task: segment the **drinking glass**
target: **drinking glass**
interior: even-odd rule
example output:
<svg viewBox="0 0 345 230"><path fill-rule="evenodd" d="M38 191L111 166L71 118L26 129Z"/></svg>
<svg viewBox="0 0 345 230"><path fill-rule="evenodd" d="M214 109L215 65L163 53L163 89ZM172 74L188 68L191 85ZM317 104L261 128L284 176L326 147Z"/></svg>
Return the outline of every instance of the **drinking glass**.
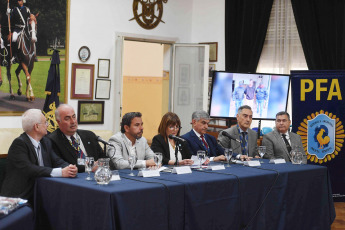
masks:
<svg viewBox="0 0 345 230"><path fill-rule="evenodd" d="M266 150L266 146L259 146L258 148L258 152L261 158L263 158L264 154L265 156ZM262 161L260 161L260 163L265 163Z"/></svg>
<svg viewBox="0 0 345 230"><path fill-rule="evenodd" d="M293 155L292 158L292 163L295 164L301 164L302 162L302 157L303 159L302 154L302 152L301 152L297 150L296 150Z"/></svg>
<svg viewBox="0 0 345 230"><path fill-rule="evenodd" d="M232 149L230 148L225 148L224 150L224 154L227 160L227 162L226 167L230 167L230 161L232 157L233 153Z"/></svg>
<svg viewBox="0 0 345 230"><path fill-rule="evenodd" d="M92 180L91 175L90 177L90 172L91 172L94 165L94 157L85 157L85 170L88 174L88 177L87 175L86 180Z"/></svg>
<svg viewBox="0 0 345 230"><path fill-rule="evenodd" d="M131 170L131 174L130 172L129 176L135 176L134 172L133 174L133 169L137 161L137 159L135 155L129 155L128 159Z"/></svg>
<svg viewBox="0 0 345 230"><path fill-rule="evenodd" d="M205 159L206 156L205 151L200 150L198 151L197 152L197 156L199 160L199 169L197 170L202 170L202 160Z"/></svg>
<svg viewBox="0 0 345 230"><path fill-rule="evenodd" d="M156 165L156 169L158 169L160 166L162 162L162 153L158 152L156 154L155 152L154 160Z"/></svg>

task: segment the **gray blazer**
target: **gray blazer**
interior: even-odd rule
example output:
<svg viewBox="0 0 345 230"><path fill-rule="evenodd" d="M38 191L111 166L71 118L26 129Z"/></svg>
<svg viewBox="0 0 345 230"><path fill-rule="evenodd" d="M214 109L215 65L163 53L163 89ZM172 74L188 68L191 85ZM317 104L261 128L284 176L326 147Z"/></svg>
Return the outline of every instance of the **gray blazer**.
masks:
<svg viewBox="0 0 345 230"><path fill-rule="evenodd" d="M288 149L287 151L286 145L280 134L277 130L275 130L263 136L262 146L266 146L266 154L268 158L276 158L285 159L286 162L291 162L290 157L288 154ZM297 147L303 149L303 153L305 157L305 154L304 149L302 143L301 137L299 135L292 132L288 132L292 148ZM305 161L306 159L302 160Z"/></svg>
<svg viewBox="0 0 345 230"><path fill-rule="evenodd" d="M239 154L242 154L242 151L241 144L233 140L230 141L229 137L224 136L220 133L218 137L218 140L220 144L224 148L229 148L231 147L233 151L233 156L235 156ZM254 131L250 129L247 130L248 134L248 154L250 157L254 157L258 155L257 146L257 133ZM240 140L240 135L237 128L237 125L234 126L228 129L224 130L225 131L233 136L237 139Z"/></svg>
<svg viewBox="0 0 345 230"><path fill-rule="evenodd" d="M126 138L124 133L118 132L110 138L109 143L113 144L116 148L115 149L109 145L107 150L107 154L111 159L114 164L116 169L119 169L130 168L128 160L129 153L130 151L130 147L127 143ZM143 167L143 160L148 160L153 158L154 154L154 153L149 146L146 139L142 136L141 138L137 140L135 144L137 155L137 162L135 166L135 168L139 168Z"/></svg>

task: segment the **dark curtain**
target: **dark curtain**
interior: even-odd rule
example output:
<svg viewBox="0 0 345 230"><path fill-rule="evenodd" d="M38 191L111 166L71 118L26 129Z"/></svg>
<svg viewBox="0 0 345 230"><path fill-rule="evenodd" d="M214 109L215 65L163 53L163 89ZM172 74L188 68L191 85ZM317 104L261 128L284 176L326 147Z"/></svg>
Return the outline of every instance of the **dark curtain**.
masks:
<svg viewBox="0 0 345 230"><path fill-rule="evenodd" d="M294 14L298 30L306 60L309 70L320 70L325 69L329 70L336 69L345 69L345 0L291 0Z"/></svg>
<svg viewBox="0 0 345 230"><path fill-rule="evenodd" d="M271 10L273 2L273 0L225 0L225 67L226 71L239 72L255 72L258 64L265 39Z"/></svg>

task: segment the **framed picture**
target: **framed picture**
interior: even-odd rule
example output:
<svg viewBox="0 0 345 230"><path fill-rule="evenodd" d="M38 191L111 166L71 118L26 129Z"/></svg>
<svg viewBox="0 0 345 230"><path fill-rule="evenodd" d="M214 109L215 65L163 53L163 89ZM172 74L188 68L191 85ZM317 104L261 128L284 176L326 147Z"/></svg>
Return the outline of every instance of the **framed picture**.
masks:
<svg viewBox="0 0 345 230"><path fill-rule="evenodd" d="M201 44L205 44L209 45L209 62L217 62L218 50L218 42L208 42L206 43L198 43Z"/></svg>
<svg viewBox="0 0 345 230"><path fill-rule="evenodd" d="M111 80L97 79L96 82L96 86L95 99L110 99L110 98Z"/></svg>
<svg viewBox="0 0 345 230"><path fill-rule="evenodd" d="M33 108L42 109L44 105L46 97L45 90L47 81L48 71L51 65L50 59L54 49L59 50L60 62L59 68L60 76L60 92L59 101L63 103L67 102L67 96L68 83L67 78L69 65L68 61L69 45L69 35L70 0L60 0L52 7L52 1L26 1L23 6L27 6L34 15L40 12L39 16L36 18L37 22L37 41L35 45L36 56L38 61L34 63L31 75L31 85L32 91L31 102L26 99L26 77L23 71L19 73L19 82L14 72L20 64L13 64L11 68L12 82L11 86L14 94L10 94L10 86L7 80L7 71L5 66L0 66L1 75L0 80L2 83L0 86L0 116L19 116L28 109ZM8 1L0 1L1 32L5 48L1 50L2 54L9 54L10 51L7 45L8 23L6 12ZM8 63L11 55L4 56L0 54L0 63L3 63L4 57ZM9 6L12 10L18 4L17 1L9 1Z"/></svg>
<svg viewBox="0 0 345 230"><path fill-rule="evenodd" d="M104 124L104 101L78 101L78 123L81 124Z"/></svg>
<svg viewBox="0 0 345 230"><path fill-rule="evenodd" d="M71 99L93 99L93 92L94 72L94 65L88 64L80 64L72 63L72 69L71 90Z"/></svg>
<svg viewBox="0 0 345 230"><path fill-rule="evenodd" d="M98 71L97 76L100 78L109 78L110 66L110 59L98 59Z"/></svg>
<svg viewBox="0 0 345 230"><path fill-rule="evenodd" d="M179 87L178 90L178 105L189 105L190 103L190 89L187 87Z"/></svg>
<svg viewBox="0 0 345 230"><path fill-rule="evenodd" d="M179 84L182 85L188 85L190 81L190 65L188 64L180 64L179 67Z"/></svg>

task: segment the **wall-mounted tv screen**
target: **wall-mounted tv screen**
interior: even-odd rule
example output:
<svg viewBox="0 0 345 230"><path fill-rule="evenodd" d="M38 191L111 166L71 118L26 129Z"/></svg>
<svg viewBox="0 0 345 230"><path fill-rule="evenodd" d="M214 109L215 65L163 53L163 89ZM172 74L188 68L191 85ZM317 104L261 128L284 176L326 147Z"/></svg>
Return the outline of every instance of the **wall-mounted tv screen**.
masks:
<svg viewBox="0 0 345 230"><path fill-rule="evenodd" d="M274 120L277 112L286 111L288 98L290 79L290 75L289 75L254 73L236 73L220 71L214 71L213 74L209 112L211 117L216 118L235 118L237 113L238 108L242 105L249 105L253 111L253 119Z"/></svg>

